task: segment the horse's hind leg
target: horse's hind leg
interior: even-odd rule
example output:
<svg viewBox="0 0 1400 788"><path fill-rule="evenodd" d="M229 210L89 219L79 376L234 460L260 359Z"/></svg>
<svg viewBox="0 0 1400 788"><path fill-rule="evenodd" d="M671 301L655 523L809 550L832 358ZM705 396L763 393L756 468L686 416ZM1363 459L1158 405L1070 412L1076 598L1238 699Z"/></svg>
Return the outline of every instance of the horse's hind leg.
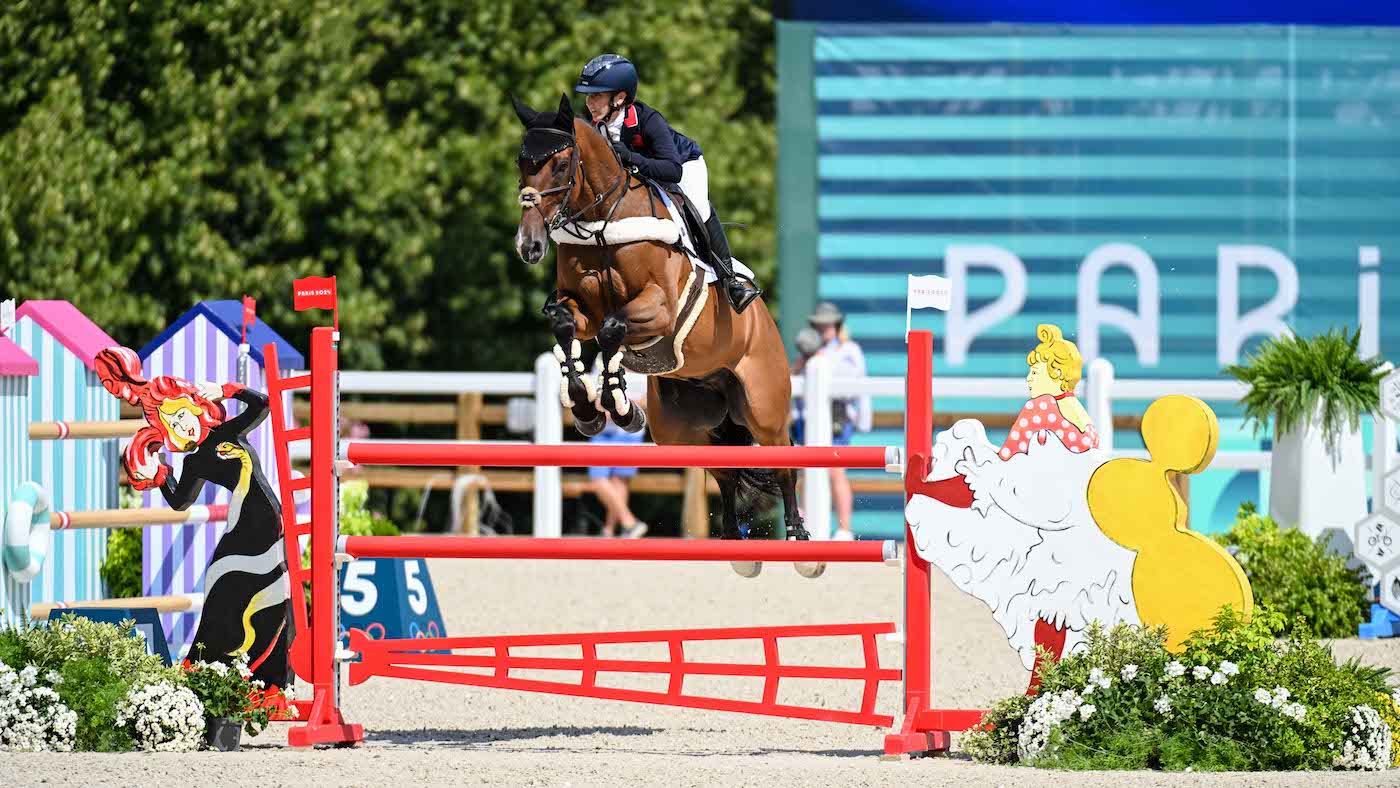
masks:
<svg viewBox="0 0 1400 788"><path fill-rule="evenodd" d="M542 310L551 322L551 329L557 341L554 354L560 364L564 382L560 395L561 404L572 411L578 431L585 436L596 436L605 427L607 416L596 408L593 402L594 396L591 381L583 375L585 371L581 357L581 348L576 336L582 316L572 298L562 295L550 300Z"/></svg>
<svg viewBox="0 0 1400 788"><path fill-rule="evenodd" d="M731 407L735 409L740 420L760 446L791 446L791 435L789 430L790 388L786 385L775 385L772 379L765 379L750 359L744 359L735 371L736 386L730 393ZM784 504L784 528L788 539L806 540L810 538L798 505L797 492L798 471L794 469L776 469L776 474ZM787 375L785 366L782 375Z"/></svg>

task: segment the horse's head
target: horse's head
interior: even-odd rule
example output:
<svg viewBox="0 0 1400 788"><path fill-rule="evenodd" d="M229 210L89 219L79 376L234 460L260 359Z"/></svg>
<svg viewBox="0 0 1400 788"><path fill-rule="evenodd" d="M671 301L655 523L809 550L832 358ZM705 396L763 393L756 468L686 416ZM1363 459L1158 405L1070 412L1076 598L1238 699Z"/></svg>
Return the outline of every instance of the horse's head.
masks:
<svg viewBox="0 0 1400 788"><path fill-rule="evenodd" d="M526 129L517 159L520 176L520 202L522 214L516 237L517 252L524 261L533 265L542 260L548 248L550 231L567 217L570 201L576 202L575 193L580 187L580 156L573 112L568 96L563 95L557 112L537 112L515 97L511 96L516 114Z"/></svg>

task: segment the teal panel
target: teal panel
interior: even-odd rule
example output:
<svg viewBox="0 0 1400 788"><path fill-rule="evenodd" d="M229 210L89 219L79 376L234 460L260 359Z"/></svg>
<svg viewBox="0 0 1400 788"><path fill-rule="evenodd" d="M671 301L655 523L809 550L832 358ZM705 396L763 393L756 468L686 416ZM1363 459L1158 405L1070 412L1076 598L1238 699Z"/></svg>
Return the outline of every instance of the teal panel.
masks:
<svg viewBox="0 0 1400 788"><path fill-rule="evenodd" d="M1400 257L1400 106L1400 30L1253 26L1245 27L939 26L819 27L812 48L816 119L818 297L838 301L853 337L864 345L871 375L902 375L905 276L944 272L951 245L994 245L1016 256L1025 272L1027 297L1019 313L990 326L972 340L966 361L951 365L946 354L947 316L919 313L914 325L937 331L935 369L939 376L1020 376L1038 323L1057 323L1072 340L1089 316L1078 312L1086 256L1104 244L1131 244L1146 253L1157 270L1160 360L1143 363L1130 339L1116 327L1100 330L1100 350L1122 378L1219 378L1220 249L1226 245L1264 245L1282 254L1297 273L1300 295L1284 319L1301 334L1375 320L1382 355L1400 353L1400 286L1391 285ZM1199 530L1223 530L1242 495L1267 500L1267 477L1214 470L1194 481L1191 501ZM1137 309L1142 282L1121 266L1098 279L1096 309ZM974 267L954 289L973 312L1005 293L1001 274ZM1279 290L1275 275L1246 267L1239 275L1239 301L1224 310L1246 312L1267 303ZM1380 248L1381 310L1365 317L1358 297L1360 248ZM1240 430L1235 402L1210 403L1222 417L1222 447L1265 448L1267 438ZM897 533L898 509L874 503L866 535ZM942 410L994 411L1003 404L977 398L937 403ZM1121 412L1141 412L1147 403L1121 403ZM1119 435L1118 443L1130 447L1137 437Z"/></svg>

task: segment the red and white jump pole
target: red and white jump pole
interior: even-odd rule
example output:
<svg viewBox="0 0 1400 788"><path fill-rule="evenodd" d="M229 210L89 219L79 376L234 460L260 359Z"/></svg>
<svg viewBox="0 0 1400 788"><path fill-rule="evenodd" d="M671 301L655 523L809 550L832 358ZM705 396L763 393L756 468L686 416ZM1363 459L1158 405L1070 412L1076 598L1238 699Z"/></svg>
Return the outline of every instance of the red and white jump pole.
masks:
<svg viewBox="0 0 1400 788"><path fill-rule="evenodd" d="M338 537L338 468L353 465L532 467L597 465L678 468L880 468L905 474L906 501L911 489L907 479L922 479L929 467L932 439L932 333L924 330L909 332L905 449L873 447L726 447L480 444L348 443L338 449L338 331L323 326L312 331L310 378L276 379L275 347L268 346L270 391L310 385L312 415L309 429L287 430L285 423L273 423L279 462L284 463L288 442L311 438L311 523L284 520L288 545L309 531L311 551L312 625L293 645L293 663L314 688L305 724L288 731L292 746L358 743L362 738L362 726L346 723L339 707L337 552L352 557L596 560L855 562L885 562L904 566L904 649L902 722L884 741L889 755L947 750L953 733L979 724L983 711L932 709L932 617L930 565L911 550L912 536L906 523L905 550L884 542L679 541L649 540L632 542L572 539L435 537ZM885 725L894 719L873 713L877 684L897 675L879 666L873 637L893 629L892 623L713 630L372 641L352 633L349 646L363 658L351 667L351 683L384 676L780 716ZM847 712L776 704L777 682L795 669L779 662L778 638L860 636L867 664L862 669L814 667L803 676L866 682L861 709ZM548 642L581 647L582 657L555 660L557 668L582 672L580 683L542 682L510 677L512 667L529 667L529 658L510 655L510 648ZM689 674L752 675L757 671L767 676L761 701L737 701L685 694L684 677ZM760 665L695 663L683 655L686 640L762 639L766 663ZM597 659L598 643L666 642L671 659L644 663ZM670 675L667 692L624 690L596 685L598 671L636 671ZM494 647L494 657L433 654L433 650ZM492 674L448 672L443 667L494 667Z"/></svg>

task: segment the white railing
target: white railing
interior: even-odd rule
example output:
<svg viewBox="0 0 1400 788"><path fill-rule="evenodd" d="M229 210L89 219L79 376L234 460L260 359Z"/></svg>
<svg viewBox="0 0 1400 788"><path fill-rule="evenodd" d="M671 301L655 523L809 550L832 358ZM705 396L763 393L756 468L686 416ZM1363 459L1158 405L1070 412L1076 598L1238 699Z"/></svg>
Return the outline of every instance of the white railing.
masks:
<svg viewBox="0 0 1400 788"><path fill-rule="evenodd" d="M556 358L546 353L537 358L534 373L341 372L341 394L450 394L475 393L533 399L514 431L532 433L534 444L564 443L563 419L558 400L562 378ZM1150 400L1169 394L1186 394L1210 402L1237 402L1248 390L1237 381L1197 379L1117 379L1110 361L1098 359L1090 363L1078 390L1100 435L1102 447L1120 457L1146 458L1145 451L1114 450L1113 408L1116 400ZM792 378L794 396L802 398L806 445L830 445L833 437L832 400L864 396L904 398L906 381L901 377L836 378L828 361L817 356L808 363L802 376ZM940 399L1018 399L1028 395L1024 378L934 377L933 392L935 402ZM535 536L560 536L562 532L562 477L560 468L535 468L533 518ZM829 539L832 507L827 469L805 469L803 506L813 538ZM1397 466L1395 425L1382 417L1375 420L1371 465L1375 488L1380 491L1383 476ZM1218 452L1211 468L1265 471L1270 467L1270 452L1254 450ZM644 376L628 374L629 391L644 393L647 381ZM524 400L516 400L511 410L526 408Z"/></svg>

